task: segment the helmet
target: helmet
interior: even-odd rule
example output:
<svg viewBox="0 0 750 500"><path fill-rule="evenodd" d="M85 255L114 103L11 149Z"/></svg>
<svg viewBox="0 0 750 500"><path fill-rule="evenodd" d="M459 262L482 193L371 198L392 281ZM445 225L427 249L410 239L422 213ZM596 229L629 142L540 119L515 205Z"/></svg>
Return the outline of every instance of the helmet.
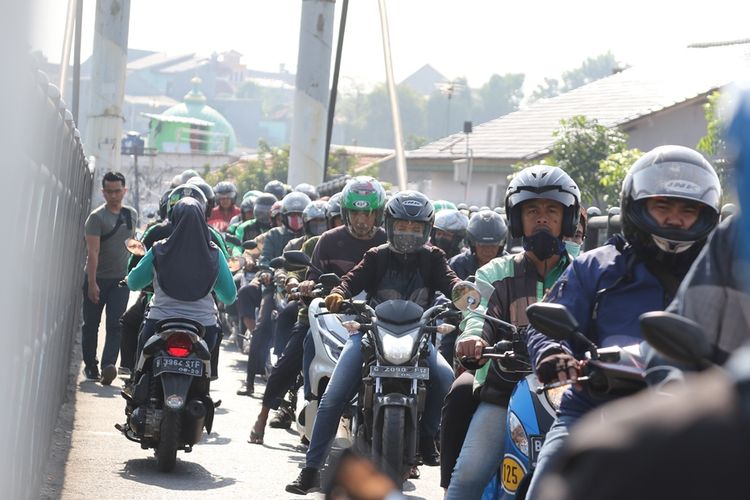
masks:
<svg viewBox="0 0 750 500"><path fill-rule="evenodd" d="M478 212L472 216L468 223L467 234L467 241L473 253L477 244L498 245L504 246L506 242L508 230L507 226L502 216L496 212L487 210Z"/></svg>
<svg viewBox="0 0 750 500"><path fill-rule="evenodd" d="M228 197L232 198L232 202L236 202L237 190L235 186L232 182L226 181L220 181L214 188L214 192L217 198L223 198Z"/></svg>
<svg viewBox="0 0 750 500"><path fill-rule="evenodd" d="M494 207L493 210L496 213L500 215L504 214L504 208L502 207Z"/></svg>
<svg viewBox="0 0 750 500"><path fill-rule="evenodd" d="M200 202L204 210L207 202L202 190L197 187L196 185L184 184L175 188L170 192L167 204L167 217L171 218L172 211L176 203L182 199L190 196Z"/></svg>
<svg viewBox="0 0 750 500"><path fill-rule="evenodd" d="M194 177L200 177L198 173L194 170L190 169L184 171L180 174L181 182L180 184L185 184L190 179Z"/></svg>
<svg viewBox="0 0 750 500"><path fill-rule="evenodd" d="M252 190L248 191L243 195L242 200L244 200L250 197L255 198L264 193L261 191L255 190Z"/></svg>
<svg viewBox="0 0 750 500"><path fill-rule="evenodd" d="M254 216L258 223L264 226L270 226L272 217L271 213L273 205L278 202L275 196L269 193L264 193L255 198L253 208ZM280 209L280 203L279 205L279 211Z"/></svg>
<svg viewBox="0 0 750 500"><path fill-rule="evenodd" d="M385 227L390 248L399 253L410 253L415 252L427 243L435 217L433 205L425 195L419 192L407 190L395 194L389 201L385 208ZM395 231L394 225L397 220L403 220L423 223L424 227L421 235L411 234L400 234Z"/></svg>
<svg viewBox="0 0 750 500"><path fill-rule="evenodd" d="M159 220L163 220L167 218L167 207L170 194L171 194L171 189L164 192L160 199L159 204Z"/></svg>
<svg viewBox="0 0 750 500"><path fill-rule="evenodd" d="M579 219L580 203L580 192L577 184L560 167L544 165L537 165L523 169L511 180L506 191L505 210L511 235L517 237L523 237L523 228L521 216L521 206L524 201L535 199L546 199L559 202L564 206L561 237L574 237Z"/></svg>
<svg viewBox="0 0 750 500"><path fill-rule="evenodd" d="M586 211L587 216L588 218L601 215L601 211L598 207L594 206L590 206Z"/></svg>
<svg viewBox="0 0 750 500"><path fill-rule="evenodd" d="M286 194L286 189L284 185L281 181L277 180L273 180L268 182L265 186L263 190L264 192L272 194L280 201Z"/></svg>
<svg viewBox="0 0 750 500"><path fill-rule="evenodd" d="M348 226L352 226L349 217L349 211L361 211L376 212L376 217L375 226L379 226L383 224L383 210L385 203L385 191L379 181L371 177L365 176L359 176L350 180L343 189L340 203L342 216L344 223Z"/></svg>
<svg viewBox="0 0 750 500"><path fill-rule="evenodd" d="M187 181L186 185L193 185L197 187L202 191L205 196L207 201L206 206L206 214L208 218L215 205L215 196L214 192L212 188L205 180L200 177L192 177Z"/></svg>
<svg viewBox="0 0 750 500"><path fill-rule="evenodd" d="M621 197L621 218L624 237L630 242L639 240L643 242L654 241L663 252L680 253L697 241L705 239L718 223L720 212L721 187L719 179L713 167L701 154L689 148L681 146L660 146L645 154L632 165L623 182ZM684 229L660 227L647 211L645 200L656 197L678 198L700 203L704 206L695 222L690 228Z"/></svg>
<svg viewBox="0 0 750 500"><path fill-rule="evenodd" d="M293 190L297 192L301 192L305 194L312 200L316 200L320 197L316 188L310 184L306 183L302 183L297 185Z"/></svg>
<svg viewBox="0 0 750 500"><path fill-rule="evenodd" d="M282 203L281 201L276 201L272 206L270 212L271 223L274 224L274 219L278 216L280 215Z"/></svg>
<svg viewBox="0 0 750 500"><path fill-rule="evenodd" d="M737 212L737 208L735 204L733 203L727 203L721 207L721 220L723 220L733 215Z"/></svg>
<svg viewBox="0 0 750 500"><path fill-rule="evenodd" d="M471 205L468 209L471 214L475 213L479 211L479 207L478 207L475 205Z"/></svg>
<svg viewBox="0 0 750 500"><path fill-rule="evenodd" d="M248 220L254 216L254 200L252 197L248 197L241 202L240 209L241 213L241 217L243 221ZM248 216L245 215L248 214Z"/></svg>
<svg viewBox="0 0 750 500"><path fill-rule="evenodd" d="M181 175L178 174L173 177L170 183L170 188L173 189L182 184L183 184L182 180Z"/></svg>
<svg viewBox="0 0 750 500"><path fill-rule="evenodd" d="M445 200L436 200L432 202L433 206L434 209L436 213L442 210L447 209L451 209L455 210L458 208L452 202Z"/></svg>
<svg viewBox="0 0 750 500"><path fill-rule="evenodd" d="M299 192L293 192L288 194L282 199L280 212L284 226L293 232L297 233L303 230L304 226L302 215L305 209L311 202L309 198L306 194Z"/></svg>
<svg viewBox="0 0 750 500"><path fill-rule="evenodd" d="M464 210L468 211L468 205L465 203L458 203L455 207L459 210Z"/></svg>
<svg viewBox="0 0 750 500"><path fill-rule="evenodd" d="M452 256L459 252L464 238L465 238L469 219L463 214L456 209L444 209L436 212L432 231L431 232L431 240L434 245L444 250L447 255ZM452 234L453 238L450 241L440 242L436 235L437 230L441 230Z"/></svg>
<svg viewBox="0 0 750 500"><path fill-rule="evenodd" d="M328 229L327 212L326 208L327 204L325 201L317 200L312 202L303 210L303 222L306 234L310 236L316 236L320 235Z"/></svg>
<svg viewBox="0 0 750 500"><path fill-rule="evenodd" d="M329 227L333 227L332 221L336 216L341 217L342 215L341 203L342 193L339 192L330 197L327 203L327 212L326 214L328 222Z"/></svg>

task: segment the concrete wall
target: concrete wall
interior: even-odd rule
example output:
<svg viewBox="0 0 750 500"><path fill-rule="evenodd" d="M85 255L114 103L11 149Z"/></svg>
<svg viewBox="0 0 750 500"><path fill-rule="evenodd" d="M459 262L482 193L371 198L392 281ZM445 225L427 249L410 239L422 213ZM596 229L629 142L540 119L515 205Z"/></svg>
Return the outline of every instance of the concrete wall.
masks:
<svg viewBox="0 0 750 500"><path fill-rule="evenodd" d="M705 96L693 100L633 122L622 128L629 136L629 145L645 152L650 150L657 146L671 144L695 148L700 139L705 136L707 123L702 105L706 102Z"/></svg>

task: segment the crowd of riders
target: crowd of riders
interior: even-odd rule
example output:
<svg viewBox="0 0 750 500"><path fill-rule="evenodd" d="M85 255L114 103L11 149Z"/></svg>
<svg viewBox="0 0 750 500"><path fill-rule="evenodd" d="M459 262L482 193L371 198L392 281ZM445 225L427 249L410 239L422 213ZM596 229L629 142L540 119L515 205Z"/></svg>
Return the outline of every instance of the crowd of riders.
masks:
<svg viewBox="0 0 750 500"><path fill-rule="evenodd" d="M267 428L291 428L298 417L297 391L311 398L308 375L314 352L308 309L313 296L323 297L326 310L334 314L355 297L363 297L372 307L393 299L409 300L425 310L435 304L450 304L454 287L469 280L481 294L478 309L457 314L454 332L437 335L427 348L428 390L419 425L418 454L409 476L419 478L419 466L439 466L446 499L478 499L498 470L503 451L510 396L523 374L500 370L481 353L504 339L526 352L532 369L541 384L558 382L566 387L556 417L536 458L536 469L523 494L532 499L553 498L547 479L555 476L556 462L578 420L615 398L593 397L579 380L589 344L556 340L530 324L526 307L541 301L564 305L577 322L579 332L600 347L632 345L643 341L638 320L643 313L671 309L694 318L701 315L700 290L680 285L696 260L700 279L710 275L721 259L702 250L721 220L722 190L715 169L700 153L682 146L661 146L643 155L630 169L622 185L619 216L620 229L601 246L582 252L587 232L587 213L577 181L559 167L540 165L525 168L510 179L502 207L489 208L432 199L414 190L398 191L371 177L352 177L340 193L321 197L310 183L293 187L276 180L241 194L229 178L212 186L192 170L175 177L160 201L160 220L147 228L140 238L148 253L131 257L127 285L142 294L122 317L122 367L130 385L138 380L138 356L158 321L176 312L203 324L212 354L212 376L216 378L222 338L246 350L247 371L236 392L240 397L255 394L258 377L266 381L261 410L248 430L250 444L262 444ZM300 495L321 489L320 471L326 464L343 412L362 387L363 334L352 331L337 359L337 364L319 401L312 436L301 440L307 447L304 467L285 490ZM747 338L735 330L721 336L721 317L705 333L725 359ZM309 267L289 265L283 255L296 249L309 256ZM321 293L321 275L336 274L341 280Z"/></svg>

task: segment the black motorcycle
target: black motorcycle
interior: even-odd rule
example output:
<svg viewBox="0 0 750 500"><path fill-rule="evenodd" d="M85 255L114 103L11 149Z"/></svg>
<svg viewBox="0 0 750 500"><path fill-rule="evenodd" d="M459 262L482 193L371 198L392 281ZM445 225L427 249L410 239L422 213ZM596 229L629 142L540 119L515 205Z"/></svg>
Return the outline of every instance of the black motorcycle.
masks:
<svg viewBox="0 0 750 500"><path fill-rule="evenodd" d="M209 395L211 368L211 354L204 340L204 327L199 323L185 318L170 318L158 322L154 334L146 343L138 363L135 381L126 385L121 394L126 400L126 423L114 425L127 439L139 443L143 449L154 448L156 456L158 469L164 472L171 471L175 465L177 450L191 452L193 445L201 440L204 427L210 435L216 406Z"/></svg>

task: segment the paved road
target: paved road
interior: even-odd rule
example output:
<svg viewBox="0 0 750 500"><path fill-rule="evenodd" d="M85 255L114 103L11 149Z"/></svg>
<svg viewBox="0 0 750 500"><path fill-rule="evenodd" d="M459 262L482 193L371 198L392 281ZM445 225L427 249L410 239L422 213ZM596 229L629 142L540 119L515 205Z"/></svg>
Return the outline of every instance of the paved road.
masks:
<svg viewBox="0 0 750 500"><path fill-rule="evenodd" d="M141 450L138 444L127 440L112 427L117 422L124 422L124 401L119 394L121 382L118 378L110 388L84 379L80 367L80 345L74 349L68 400L62 410L50 458L47 481L42 490L42 498L73 499L99 497L109 500L138 498L145 499L241 498L253 499L282 498L323 498L321 494L297 497L284 491L284 486L295 478L304 461L304 451L296 432L267 428L264 446L247 444L250 426L262 405L259 397L241 397L234 394L244 374L247 359L225 341L222 349L219 381L212 383L212 397L223 401L217 412L213 432L189 454L179 452L177 465L172 473L158 473L152 450ZM440 499L444 495L439 486L439 467L421 467L423 478L405 483L405 492L408 498ZM264 382L256 382L256 392L263 393Z"/></svg>

